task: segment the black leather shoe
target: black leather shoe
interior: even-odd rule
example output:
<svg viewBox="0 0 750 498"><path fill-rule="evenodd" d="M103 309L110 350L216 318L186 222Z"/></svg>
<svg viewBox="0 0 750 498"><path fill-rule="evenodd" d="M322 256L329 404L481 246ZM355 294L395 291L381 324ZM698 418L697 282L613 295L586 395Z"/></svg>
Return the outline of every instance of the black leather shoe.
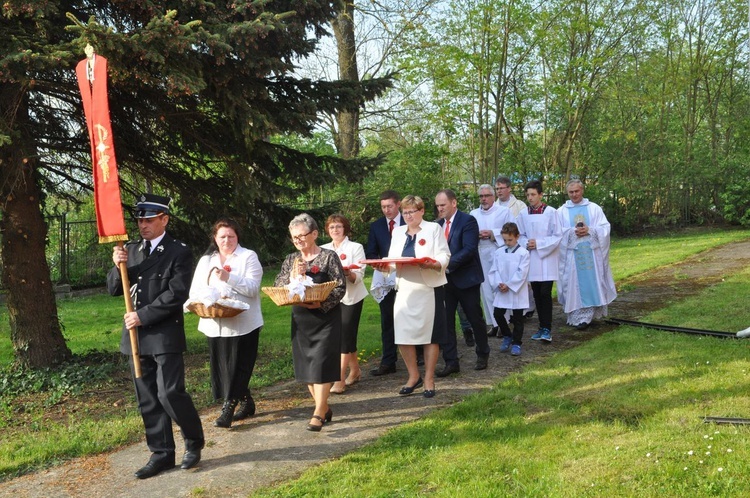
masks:
<svg viewBox="0 0 750 498"><path fill-rule="evenodd" d="M199 449L197 450L188 450L184 453L181 465L181 469L185 470L189 469L193 467L199 463L201 459L201 450Z"/></svg>
<svg viewBox="0 0 750 498"><path fill-rule="evenodd" d="M455 365L446 365L444 369L436 373L436 376L441 378L446 377L452 374L460 372L460 368L458 364L453 364Z"/></svg>
<svg viewBox="0 0 750 498"><path fill-rule="evenodd" d="M575 326L576 329L579 330L584 330L588 328L590 324L591 323L585 322Z"/></svg>
<svg viewBox="0 0 750 498"><path fill-rule="evenodd" d="M314 432L320 432L325 422L324 418L321 417L317 415L313 415L310 419L315 419L319 421L320 425L309 423L308 424L306 428L306 430Z"/></svg>
<svg viewBox="0 0 750 498"><path fill-rule="evenodd" d="M135 477L142 479L146 479L157 475L163 471L171 469L175 467L174 454L170 457L156 458L152 458L146 465L135 472Z"/></svg>
<svg viewBox="0 0 750 498"><path fill-rule="evenodd" d="M423 396L426 398L430 398L434 397L436 393L435 389L430 390L426 389L423 392Z"/></svg>
<svg viewBox="0 0 750 498"><path fill-rule="evenodd" d="M526 312L524 315L525 318L530 318L534 316L535 312L536 311L533 310Z"/></svg>
<svg viewBox="0 0 750 498"><path fill-rule="evenodd" d="M475 346L474 334L472 329L467 329L467 330L463 332L465 340L465 342L468 347L471 347Z"/></svg>
<svg viewBox="0 0 750 498"><path fill-rule="evenodd" d="M413 394L414 390L422 386L423 384L423 379L420 377L416 383L412 386L403 386L400 390L398 394L404 396Z"/></svg>
<svg viewBox="0 0 750 498"><path fill-rule="evenodd" d="M490 331L487 333L488 337L497 337L498 333L498 327L492 327Z"/></svg>
<svg viewBox="0 0 750 498"><path fill-rule="evenodd" d="M396 373L396 368L395 364L391 365L385 365L381 364L378 368L370 371L370 374L374 376L380 376L388 374Z"/></svg>
<svg viewBox="0 0 750 498"><path fill-rule="evenodd" d="M474 369L475 370L483 370L487 368L488 364L488 356L478 356L476 362Z"/></svg>

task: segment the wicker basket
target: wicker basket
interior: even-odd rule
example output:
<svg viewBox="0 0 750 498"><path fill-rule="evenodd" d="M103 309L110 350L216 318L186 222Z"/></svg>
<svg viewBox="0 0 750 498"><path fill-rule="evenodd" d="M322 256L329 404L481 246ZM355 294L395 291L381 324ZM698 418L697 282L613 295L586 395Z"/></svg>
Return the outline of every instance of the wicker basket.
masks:
<svg viewBox="0 0 750 498"><path fill-rule="evenodd" d="M186 306L186 309L202 318L228 318L233 317L246 310L244 308L236 308L224 305L225 304L215 303L207 307L202 302L192 302ZM218 267L213 267L208 271L207 282L208 286L213 270L218 270Z"/></svg>
<svg viewBox="0 0 750 498"><path fill-rule="evenodd" d="M337 284L336 280L319 284L315 284L306 288L304 301L297 295L293 295L291 300L289 297L289 290L284 287L263 287L262 291L270 297L277 306L283 306L297 304L301 302L310 303L324 301Z"/></svg>
<svg viewBox="0 0 750 498"><path fill-rule="evenodd" d="M202 302L193 302L188 305L187 309L202 318L228 318L233 317L244 311L244 309L230 307L217 303L207 307Z"/></svg>

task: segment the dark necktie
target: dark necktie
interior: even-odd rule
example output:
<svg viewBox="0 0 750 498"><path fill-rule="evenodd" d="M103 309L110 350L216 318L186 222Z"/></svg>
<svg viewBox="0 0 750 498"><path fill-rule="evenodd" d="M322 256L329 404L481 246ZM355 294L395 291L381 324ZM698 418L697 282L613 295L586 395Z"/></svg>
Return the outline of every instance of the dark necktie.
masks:
<svg viewBox="0 0 750 498"><path fill-rule="evenodd" d="M392 218L389 222L389 233L392 237L392 233L395 225L395 220L393 219Z"/></svg>
<svg viewBox="0 0 750 498"><path fill-rule="evenodd" d="M146 258L150 256L151 250L151 244L150 240L146 240L145 242L144 249L144 253Z"/></svg>

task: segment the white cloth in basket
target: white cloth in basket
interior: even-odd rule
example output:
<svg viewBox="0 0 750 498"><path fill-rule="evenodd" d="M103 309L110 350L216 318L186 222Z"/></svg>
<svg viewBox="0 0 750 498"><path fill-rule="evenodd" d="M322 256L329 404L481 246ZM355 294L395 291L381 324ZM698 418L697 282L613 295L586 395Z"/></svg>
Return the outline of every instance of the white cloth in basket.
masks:
<svg viewBox="0 0 750 498"><path fill-rule="evenodd" d="M249 309L249 305L246 303L238 300L227 298L222 298L221 292L219 289L212 287L204 287L201 293L185 302L183 308L186 313L189 312L188 307L191 303L201 303L205 306L208 307L214 304L218 304L233 308L245 310Z"/></svg>
<svg viewBox="0 0 750 498"><path fill-rule="evenodd" d="M314 285L312 278L306 275L300 275L291 278L289 283L285 286L289 291L289 299L291 300L295 295L299 296L302 301L304 301L305 297L306 288Z"/></svg>

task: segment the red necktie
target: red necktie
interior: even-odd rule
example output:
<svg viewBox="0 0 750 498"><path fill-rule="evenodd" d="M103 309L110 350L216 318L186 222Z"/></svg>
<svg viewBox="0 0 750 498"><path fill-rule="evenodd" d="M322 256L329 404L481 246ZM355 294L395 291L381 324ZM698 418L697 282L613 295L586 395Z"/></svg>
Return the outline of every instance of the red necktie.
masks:
<svg viewBox="0 0 750 498"><path fill-rule="evenodd" d="M451 223L449 219L446 219L445 226L445 232L444 230L445 238L447 239L449 238L450 228L450 223Z"/></svg>
<svg viewBox="0 0 750 498"><path fill-rule="evenodd" d="M392 219L389 222L389 233L391 236L395 225L395 221L396 220Z"/></svg>

